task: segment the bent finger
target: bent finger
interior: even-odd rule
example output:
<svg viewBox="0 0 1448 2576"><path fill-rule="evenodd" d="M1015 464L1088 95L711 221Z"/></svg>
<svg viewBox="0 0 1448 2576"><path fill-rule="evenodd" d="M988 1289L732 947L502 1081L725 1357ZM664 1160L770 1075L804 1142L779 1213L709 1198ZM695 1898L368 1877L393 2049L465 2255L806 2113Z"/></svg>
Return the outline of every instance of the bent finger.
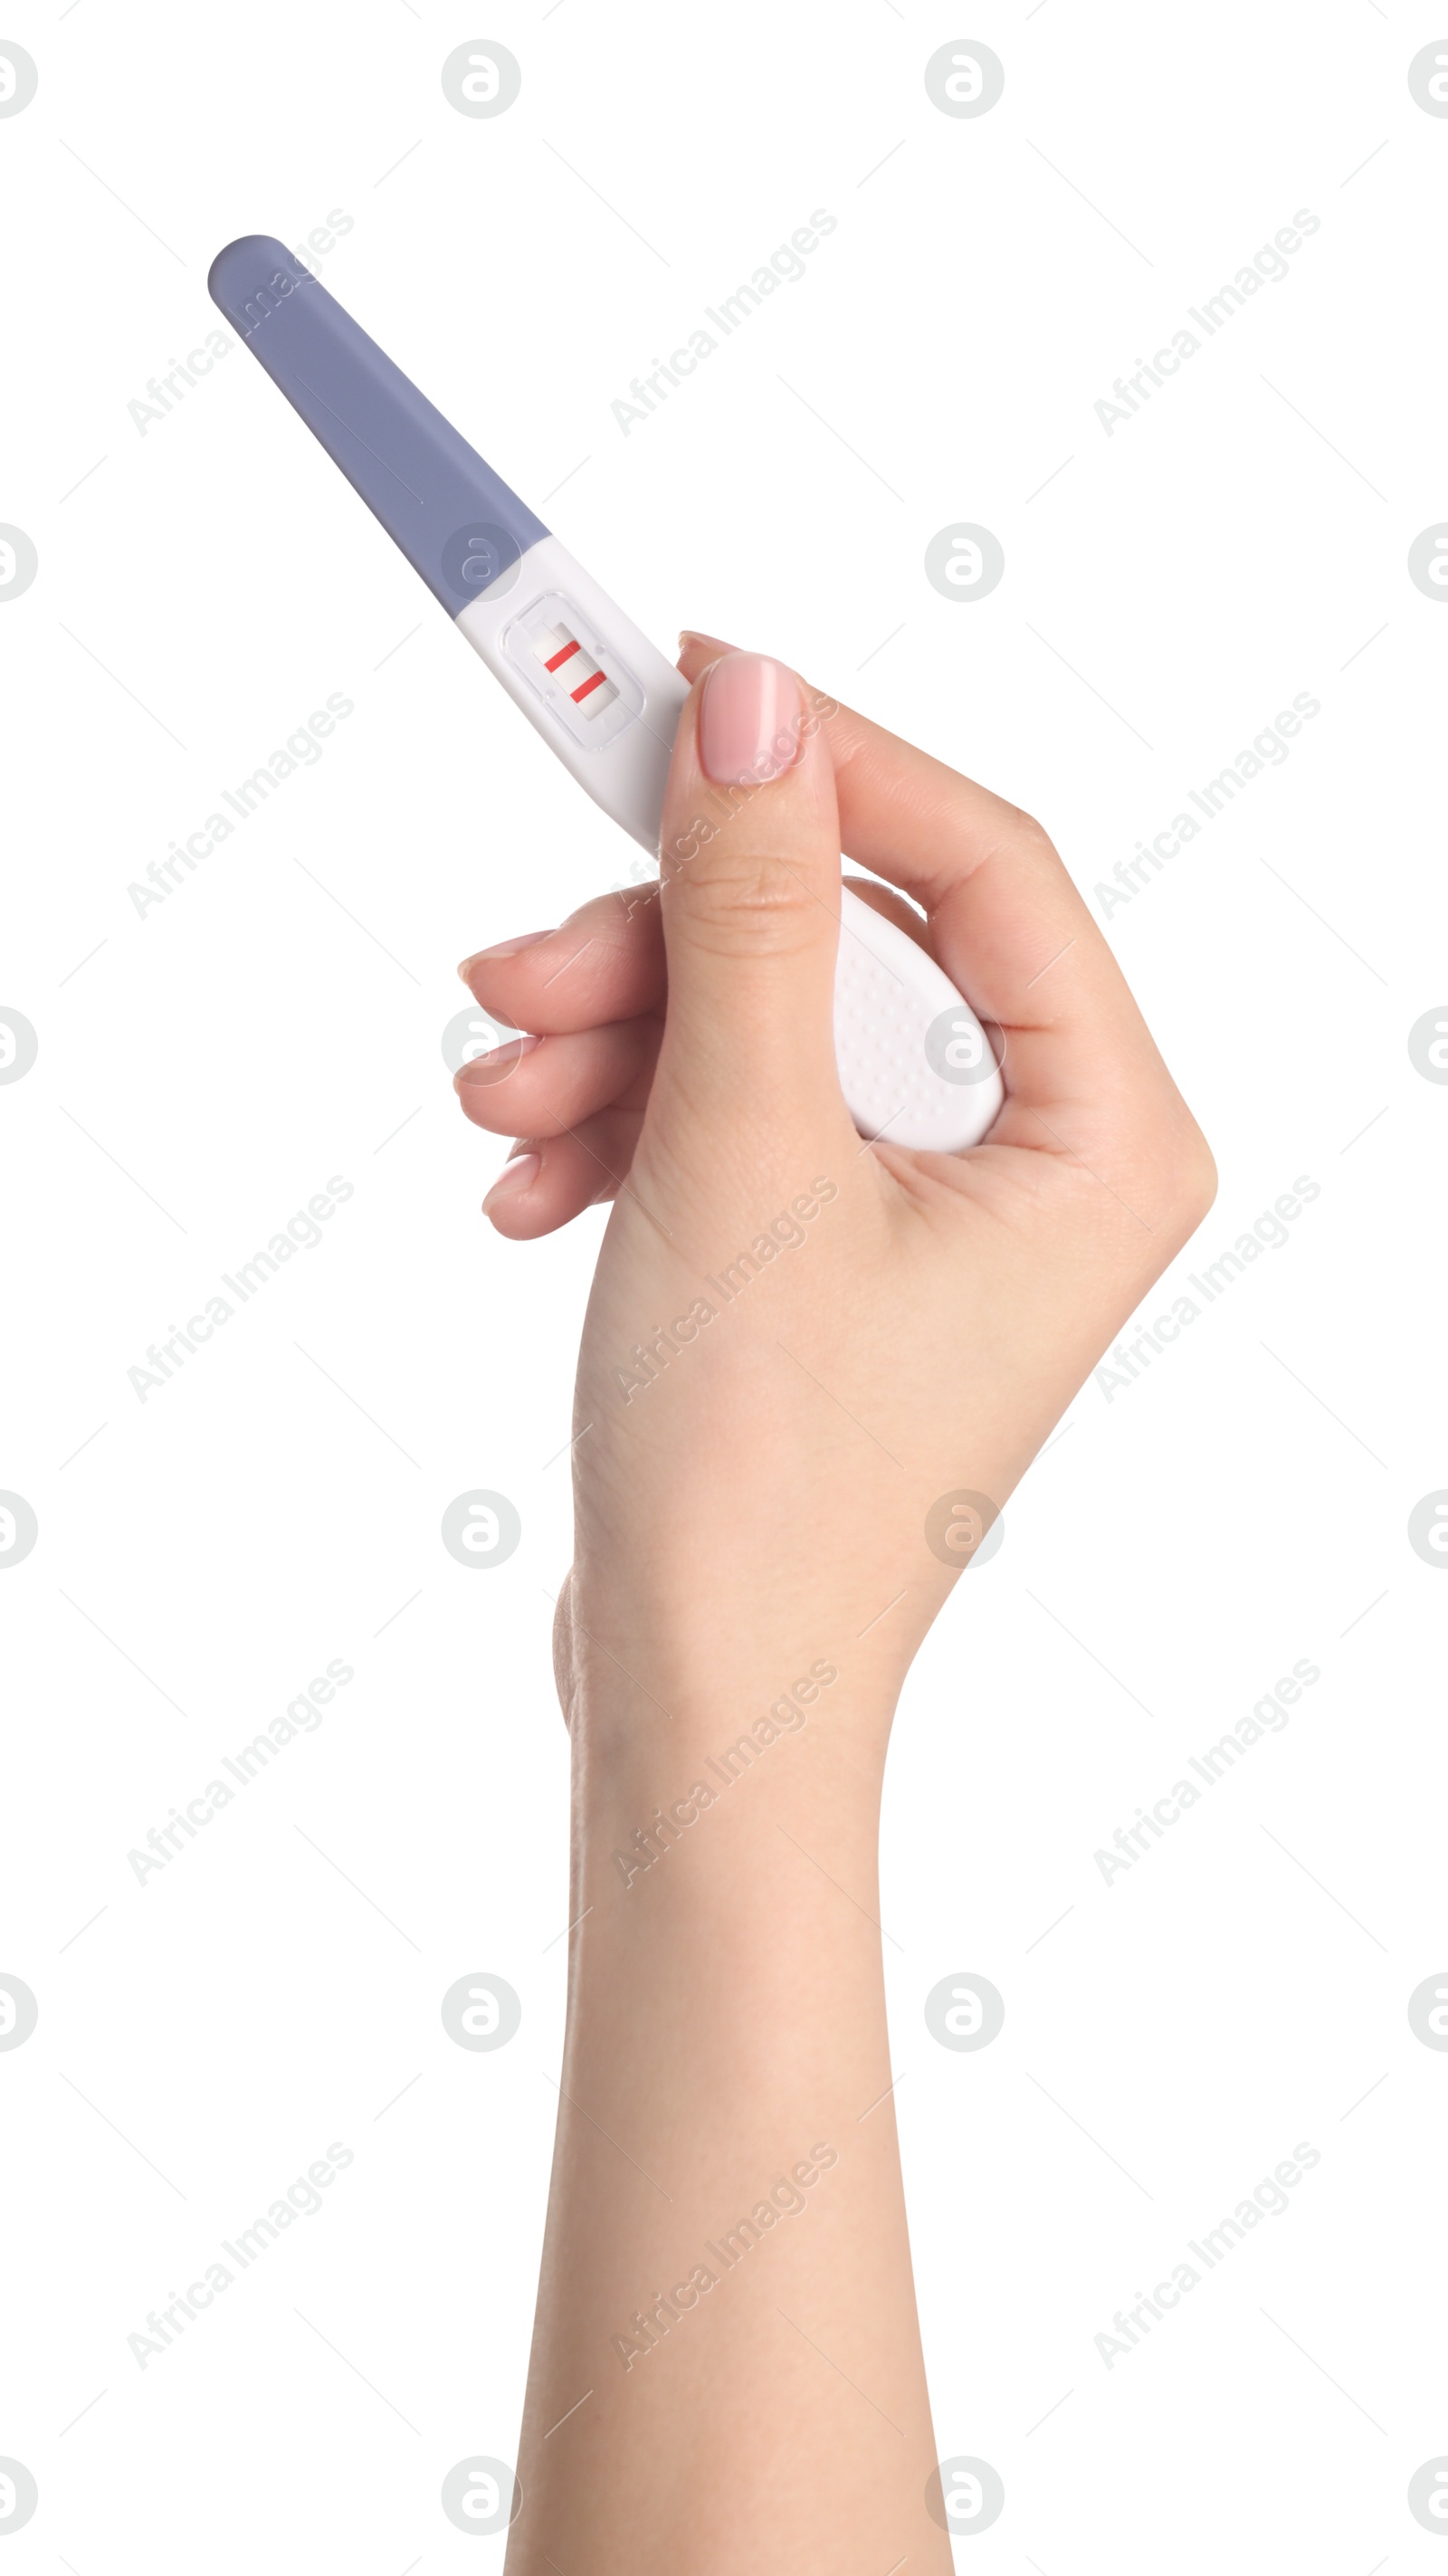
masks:
<svg viewBox="0 0 1448 2576"><path fill-rule="evenodd" d="M498 1233L516 1241L533 1240L560 1229L590 1205L613 1199L626 1183L643 1117L640 1110L611 1109L581 1123L576 1131L551 1139L522 1139L483 1199L483 1210Z"/></svg>
<svg viewBox="0 0 1448 2576"><path fill-rule="evenodd" d="M542 1035L590 1028L663 1008L664 956L657 881L648 881L591 899L555 929L499 943L464 960L457 971L481 1007L509 1026Z"/></svg>
<svg viewBox="0 0 1448 2576"><path fill-rule="evenodd" d="M636 1086L645 1096L660 1037L660 1024L649 1017L543 1038L528 1036L508 1042L466 1063L454 1077L454 1087L464 1113L475 1125L499 1134L552 1137L577 1126L584 1119L609 1106L626 1100Z"/></svg>

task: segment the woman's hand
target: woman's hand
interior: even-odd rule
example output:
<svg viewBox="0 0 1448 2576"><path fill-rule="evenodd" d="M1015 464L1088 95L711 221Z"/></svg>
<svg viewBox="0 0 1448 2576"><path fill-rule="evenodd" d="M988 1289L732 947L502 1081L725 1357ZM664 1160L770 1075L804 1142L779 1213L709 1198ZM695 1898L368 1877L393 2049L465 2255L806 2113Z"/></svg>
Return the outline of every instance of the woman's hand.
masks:
<svg viewBox="0 0 1448 2576"><path fill-rule="evenodd" d="M594 903L554 933L470 960L464 975L481 1004L537 1036L458 1076L470 1116L525 1140L486 1205L500 1231L536 1236L612 1194L579 1361L575 1449L576 1557L556 1628L560 1686L574 1734L569 2038L508 2576L628 2566L635 2576L894 2568L948 2576L950 2551L911 2285L877 1932L876 1839L883 1756L900 1681L949 1584L1087 1370L1210 1202L1211 1161L1087 912L1040 828L984 790L806 689L781 665L694 639L663 824L660 891ZM923 919L882 888L859 888L927 943L1002 1046L1007 1101L989 1140L956 1158L861 1142L841 1101L831 1030L842 846L919 901Z"/></svg>
<svg viewBox="0 0 1448 2576"><path fill-rule="evenodd" d="M560 1664L567 1705L602 1654L671 1708L704 1668L745 1692L785 1687L793 1657L863 1658L887 1706L951 1581L1094 1362L1211 1204L1213 1163L1099 931L1041 827L1001 799L807 687L779 664L690 636L681 666L696 683L680 724L662 828L662 888L600 897L556 930L470 958L462 972L479 1003L533 1036L461 1072L456 1087L474 1122L522 1138L484 1205L499 1230L519 1240L557 1228L597 1198L614 1197L582 1343L576 1410L577 1552ZM921 906L854 879L858 891L927 946L996 1037L1008 1097L988 1140L956 1158L860 1141L839 1095L831 1022L842 847Z"/></svg>

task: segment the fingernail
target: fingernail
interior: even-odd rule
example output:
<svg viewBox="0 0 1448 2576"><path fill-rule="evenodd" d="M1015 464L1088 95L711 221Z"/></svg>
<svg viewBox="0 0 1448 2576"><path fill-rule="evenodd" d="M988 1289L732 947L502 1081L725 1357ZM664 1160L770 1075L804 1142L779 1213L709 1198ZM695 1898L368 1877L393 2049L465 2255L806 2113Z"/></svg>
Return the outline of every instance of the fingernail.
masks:
<svg viewBox="0 0 1448 2576"><path fill-rule="evenodd" d="M496 944L474 953L462 961L457 968L458 975L466 982L470 968L485 960L510 957L552 935L551 928L520 936Z"/></svg>
<svg viewBox="0 0 1448 2576"><path fill-rule="evenodd" d="M718 655L728 654L736 649L724 640L697 630L680 630L678 648L681 654L693 646L701 646Z"/></svg>
<svg viewBox="0 0 1448 2576"><path fill-rule="evenodd" d="M538 1035L524 1034L501 1042L491 1048L480 1052L463 1063L455 1078L458 1085L477 1087L497 1082L542 1043Z"/></svg>
<svg viewBox="0 0 1448 2576"><path fill-rule="evenodd" d="M711 666L704 680L699 721L699 753L704 773L719 783L761 784L773 779L793 764L799 753L799 688L794 673L768 657L746 652L729 653Z"/></svg>
<svg viewBox="0 0 1448 2576"><path fill-rule="evenodd" d="M506 1194L515 1195L530 1185L541 1170L541 1155L532 1151L518 1155L509 1161L486 1195L482 1204L484 1212L488 1211L497 1200Z"/></svg>

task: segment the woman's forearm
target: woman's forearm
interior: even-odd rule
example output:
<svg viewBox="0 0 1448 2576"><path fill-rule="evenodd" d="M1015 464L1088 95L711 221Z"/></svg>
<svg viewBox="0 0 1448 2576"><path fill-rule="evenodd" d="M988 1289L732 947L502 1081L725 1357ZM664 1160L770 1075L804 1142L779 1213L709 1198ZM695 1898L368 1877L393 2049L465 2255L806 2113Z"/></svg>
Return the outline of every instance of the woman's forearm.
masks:
<svg viewBox="0 0 1448 2576"><path fill-rule="evenodd" d="M477 1001L542 1041L460 1085L472 1116L527 1143L488 1209L506 1233L544 1235L609 1187L617 1198L593 1284L577 1380L575 1563L559 1621L559 1671L575 1756L575 1879L569 2035L509 2576L945 2575L951 2562L923 2375L890 2090L875 1887L877 1814L890 1716L913 1653L1070 1396L1211 1201L1212 1163L1091 917L1038 824L757 657L695 641L665 810L658 894L468 963ZM941 961L997 1041L1007 1100L985 1143L958 1157L861 1142L840 1097L833 1045L842 848L919 899L923 916L877 886L860 890ZM930 1041L954 1045L949 1011Z"/></svg>
<svg viewBox="0 0 1448 2576"><path fill-rule="evenodd" d="M947 2570L950 2550L924 2505L934 2451L910 2271L887 2049L876 1894L879 1763L857 1747L883 1737L888 1712L857 1705L861 1684L825 1656L809 1657L771 1703L702 1685L674 1719L622 1680L606 1706L575 1706L575 1932L559 2127L519 2471L522 2495L509 2576L793 2564Z"/></svg>

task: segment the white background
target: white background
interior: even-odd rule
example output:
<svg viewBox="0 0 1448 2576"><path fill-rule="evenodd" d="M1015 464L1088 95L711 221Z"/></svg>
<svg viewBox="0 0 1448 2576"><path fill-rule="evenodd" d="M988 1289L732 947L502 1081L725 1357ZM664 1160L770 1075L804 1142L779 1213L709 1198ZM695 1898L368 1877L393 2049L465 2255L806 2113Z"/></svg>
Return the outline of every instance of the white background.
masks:
<svg viewBox="0 0 1448 2576"><path fill-rule="evenodd" d="M498 2567L437 2502L453 2461L514 2453L550 2148L566 1957L565 1743L549 1680L549 1605L570 1551L566 1445L575 1337L602 1213L535 1247L498 1242L476 1211L500 1155L457 1112L440 1050L460 957L628 876L631 846L576 795L241 347L144 429L127 408L212 327L206 267L232 236L354 220L318 267L330 286L662 644L686 621L769 650L1043 816L1087 894L1302 692L1322 711L1196 843L1110 918L1109 934L1220 1161L1220 1200L1148 1317L1305 1174L1321 1195L1135 1384L1085 1388L1009 1510L1003 1551L957 1589L906 1690L887 1789L883 1912L911 2218L940 2450L996 2464L1007 2509L962 2555L985 2571L1435 2567L1406 2481L1448 2445L1442 2208L1448 2062L1409 2031L1407 1995L1446 1964L1438 1573L1407 1544L1411 1506L1448 1483L1441 1390L1443 1090L1412 1068L1406 1032L1446 994L1439 779L1446 613L1408 580L1409 543L1445 515L1440 248L1448 129L1410 98L1406 65L1442 28L1403 0L941 9L873 0L451 10L438 3L121 9L12 8L40 90L0 131L8 398L0 516L32 537L40 573L0 614L10 840L3 1004L39 1031L35 1069L3 1090L9 1388L0 1481L34 1506L39 1543L0 1583L8 1656L0 1964L35 1990L39 2027L0 2063L7 2175L1 2446L41 2488L5 2570ZM322 1723L144 1886L126 1856L335 1657L356 1671ZM321 757L144 918L126 891L334 692L355 702ZM335 2140L355 2162L246 2275L142 2371L126 2339ZM1322 1677L1213 1794L1108 1886L1092 1856L1302 1658ZM144 1404L126 1373L335 1174L355 1193L286 1269ZM656 414L623 436L612 402L821 207L838 230ZM1321 2163L1180 2307L1108 2371L1092 2340L1303 2140ZM1108 438L1093 406L1303 208L1321 227L1181 373ZM473 1486L513 1498L525 1536L505 1568L465 1572L439 1544L443 1507ZM444 56L479 32L517 54L522 96L495 121L457 114L439 84ZM963 519L999 535L1007 574L988 600L945 601L923 577L928 540ZM1006 2027L979 2056L936 2045L922 1999L956 1969L1001 1987ZM453 2046L438 2001L472 1969L516 1986L523 2027L496 2055ZM930 103L925 60L962 32L1000 54L1005 96L976 121Z"/></svg>

